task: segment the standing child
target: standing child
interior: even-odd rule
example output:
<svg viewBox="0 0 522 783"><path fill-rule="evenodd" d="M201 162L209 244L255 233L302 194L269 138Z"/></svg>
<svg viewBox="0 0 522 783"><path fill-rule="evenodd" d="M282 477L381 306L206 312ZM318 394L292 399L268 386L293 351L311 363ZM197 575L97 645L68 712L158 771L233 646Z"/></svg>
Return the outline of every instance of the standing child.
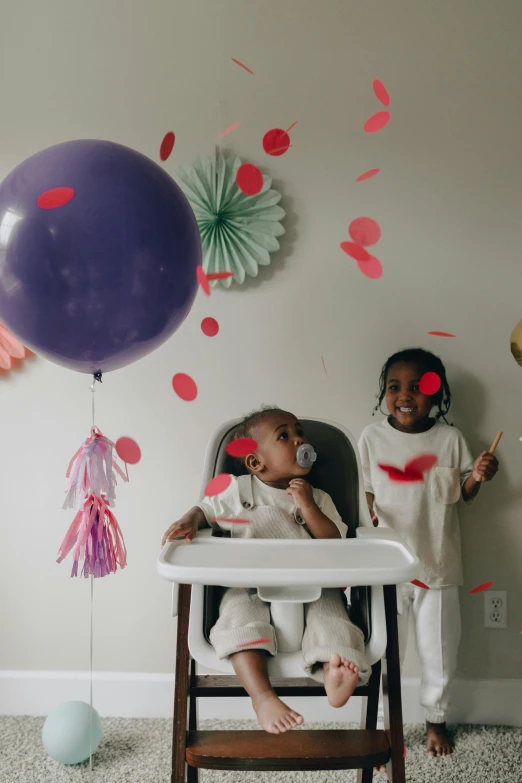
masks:
<svg viewBox="0 0 522 783"><path fill-rule="evenodd" d="M389 414L385 420L365 427L359 442L366 495L373 523L394 528L421 561L421 571L418 578L429 590L410 583L401 586L403 608L398 620L401 664L406 650L408 618L412 613L422 672L420 699L425 711L427 730L427 753L431 756L445 756L453 751L445 723L451 686L456 670L458 649L461 631L458 587L463 584L460 533L456 505L460 498L469 504L479 491L481 481L490 481L499 469L496 458L484 450L475 461L464 437L459 430L441 421L450 409L451 395L444 366L439 358L420 348L401 351L388 358L381 372L378 411L384 399ZM422 453L436 454L438 460L436 466L424 476L424 482L392 482L387 474L378 464L391 464L403 469L406 461ZM435 372L441 380L440 390L432 395L422 394L418 385L425 372ZM433 407L438 408L435 417L430 417Z"/></svg>

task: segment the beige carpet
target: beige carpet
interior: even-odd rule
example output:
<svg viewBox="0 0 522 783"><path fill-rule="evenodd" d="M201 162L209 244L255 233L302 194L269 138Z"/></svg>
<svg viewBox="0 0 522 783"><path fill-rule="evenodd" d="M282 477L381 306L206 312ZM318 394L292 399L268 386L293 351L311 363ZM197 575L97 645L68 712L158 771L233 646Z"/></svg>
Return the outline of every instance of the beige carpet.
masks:
<svg viewBox="0 0 522 783"><path fill-rule="evenodd" d="M109 783L169 783L171 720L155 720L103 719L103 741L95 757L92 779L87 765L64 767L49 758L42 747L41 734L43 719L26 717L0 717L0 783ZM406 726L405 735L407 749L406 770L407 780L412 783L522 783L522 729L465 725L455 727L456 752L451 758L430 760L425 756L423 726ZM356 773L348 771L260 773L218 772L201 770L200 783L354 783ZM255 723L204 721L202 728L224 729L257 728ZM317 728L347 728L346 723L316 724ZM385 783L385 775L374 775L375 783Z"/></svg>

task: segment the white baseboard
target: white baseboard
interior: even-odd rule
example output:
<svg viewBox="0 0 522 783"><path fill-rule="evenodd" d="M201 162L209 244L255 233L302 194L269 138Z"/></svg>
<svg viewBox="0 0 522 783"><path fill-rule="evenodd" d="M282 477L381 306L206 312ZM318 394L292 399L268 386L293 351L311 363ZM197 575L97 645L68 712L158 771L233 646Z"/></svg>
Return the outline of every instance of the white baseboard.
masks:
<svg viewBox="0 0 522 783"><path fill-rule="evenodd" d="M163 674L96 672L93 678L94 705L101 716L136 718L172 718L174 675ZM90 676L88 672L68 671L20 671L0 671L0 714L41 716L47 714L60 703L71 700L81 700L89 702ZM522 680L457 680L454 687L453 704L448 722L496 725L522 726ZM286 700L292 707L317 721L359 721L361 704L359 699L351 699L343 709L336 710L329 706L325 698L296 697ZM199 718L254 719L254 713L247 698L203 699L199 699ZM423 722L423 711L419 703L419 680L414 678L402 678L403 717L406 724Z"/></svg>

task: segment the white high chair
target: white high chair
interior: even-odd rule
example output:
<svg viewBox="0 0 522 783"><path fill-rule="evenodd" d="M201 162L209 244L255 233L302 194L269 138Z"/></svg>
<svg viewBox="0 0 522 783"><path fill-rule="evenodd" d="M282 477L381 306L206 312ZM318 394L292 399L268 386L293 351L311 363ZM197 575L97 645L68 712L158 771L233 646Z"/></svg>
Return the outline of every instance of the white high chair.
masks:
<svg viewBox="0 0 522 783"><path fill-rule="evenodd" d="M217 531L202 530L189 546L183 538L164 545L156 565L160 574L176 584L178 622L171 783L198 783L198 768L265 771L292 770L358 769L357 783L370 783L374 766L387 765L389 783L405 783L397 623L396 585L416 578L420 565L418 559L390 528L373 528L367 507L357 447L350 433L341 426L324 420L302 418L306 436L320 456L308 478L313 485L329 493L348 528L348 540L288 540L230 539ZM325 696L323 685L304 676L300 647L303 630L304 603L317 600L323 587L350 587L350 615L364 632L367 658L373 669L368 685L356 689L354 695L363 697L361 730L322 731L298 729L276 736L262 731L198 731L197 726L197 697L246 696L228 659L219 660L209 641L209 633L218 616L222 587L257 587L259 597L271 604L271 616L278 642L278 654L268 659L268 670L274 689L279 696ZM225 450L240 419L223 423L210 440L205 460L202 487L217 473L238 471ZM376 730L382 658L385 730ZM224 674L204 677L196 675L196 662Z"/></svg>

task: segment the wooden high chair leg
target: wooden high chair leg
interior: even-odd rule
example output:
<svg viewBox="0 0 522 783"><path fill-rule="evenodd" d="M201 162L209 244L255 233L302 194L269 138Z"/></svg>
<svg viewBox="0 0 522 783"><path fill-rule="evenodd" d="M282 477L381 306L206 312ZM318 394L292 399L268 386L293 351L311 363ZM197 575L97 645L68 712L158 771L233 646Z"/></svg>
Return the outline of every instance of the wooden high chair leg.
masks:
<svg viewBox="0 0 522 783"><path fill-rule="evenodd" d="M188 634L191 592L192 586L179 584L176 658L174 708L172 750L172 762L171 783L186 783L186 753L189 677L189 669L190 657L188 645ZM193 776L190 783L194 781Z"/></svg>
<svg viewBox="0 0 522 783"><path fill-rule="evenodd" d="M196 684L196 661L191 658L190 669L189 705L189 712L188 723L189 731L197 731L198 725L198 709L197 698L192 691ZM199 772L198 768L187 765L187 783L199 783Z"/></svg>
<svg viewBox="0 0 522 783"><path fill-rule="evenodd" d="M389 783L405 783L404 743L402 709L397 617L397 601L396 586L384 586L384 597L386 621L387 639L386 655L383 661L383 700L385 729L389 737L391 752L391 758L387 765L387 774Z"/></svg>
<svg viewBox="0 0 522 783"><path fill-rule="evenodd" d="M362 706L361 721L360 725L362 729L377 729L379 694L381 674L381 662L379 661L372 666L372 672L367 686L369 695L362 697ZM371 783L373 778L373 767L362 769L357 769L357 783Z"/></svg>

